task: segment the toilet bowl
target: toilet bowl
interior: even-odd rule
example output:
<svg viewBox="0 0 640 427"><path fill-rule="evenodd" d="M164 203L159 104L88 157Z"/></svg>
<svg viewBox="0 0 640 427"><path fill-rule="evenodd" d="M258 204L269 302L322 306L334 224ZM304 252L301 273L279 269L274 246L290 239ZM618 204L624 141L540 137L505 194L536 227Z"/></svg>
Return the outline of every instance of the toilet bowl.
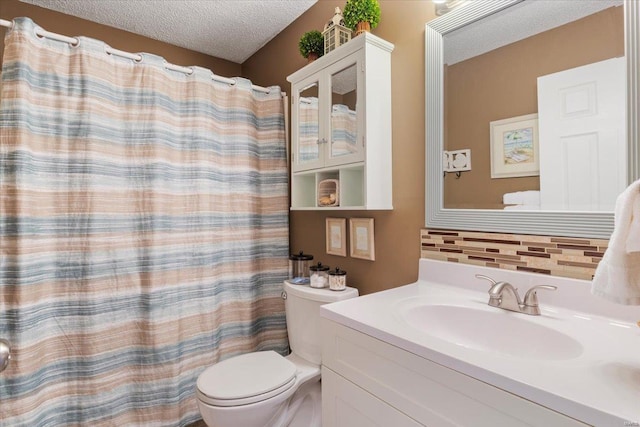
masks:
<svg viewBox="0 0 640 427"><path fill-rule="evenodd" d="M205 423L210 427L227 427L295 426L294 422L297 415L300 427L321 426L320 388L320 368L310 364L294 355L283 357L272 351L249 353L226 360L205 370L198 379L197 390L198 407ZM242 377L231 381L234 372L243 373ZM260 375L268 371L269 375ZM211 369L217 366L221 369Z"/></svg>
<svg viewBox="0 0 640 427"><path fill-rule="evenodd" d="M334 292L327 289L316 289L301 285L295 285L285 282L283 294L291 352L286 358L273 351L254 352L232 357L207 368L198 377L196 390L197 404L204 421L210 427L321 427L320 341L319 328L320 319L319 305L359 296L356 288L349 288L341 292Z"/></svg>

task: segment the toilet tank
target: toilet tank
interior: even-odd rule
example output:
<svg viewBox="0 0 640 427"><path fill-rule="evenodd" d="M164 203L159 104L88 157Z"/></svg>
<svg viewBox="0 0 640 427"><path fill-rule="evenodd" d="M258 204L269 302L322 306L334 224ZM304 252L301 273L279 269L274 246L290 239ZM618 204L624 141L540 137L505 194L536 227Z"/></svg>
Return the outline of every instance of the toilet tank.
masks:
<svg viewBox="0 0 640 427"><path fill-rule="evenodd" d="M321 365L320 312L320 305L358 297L358 289L348 287L342 291L333 291L327 288L318 289L305 285L294 285L285 280L284 287L285 308L289 342L293 353L316 365Z"/></svg>

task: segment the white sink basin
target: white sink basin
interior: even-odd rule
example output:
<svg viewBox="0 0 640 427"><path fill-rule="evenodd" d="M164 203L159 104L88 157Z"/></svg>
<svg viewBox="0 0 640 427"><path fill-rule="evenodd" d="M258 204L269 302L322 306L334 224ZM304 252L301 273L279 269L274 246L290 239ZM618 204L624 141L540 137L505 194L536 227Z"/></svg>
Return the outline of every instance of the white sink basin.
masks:
<svg viewBox="0 0 640 427"><path fill-rule="evenodd" d="M322 317L363 333L430 361L501 389L590 425L601 426L618 426L640 422L640 406L638 400L640 389L640 329L635 324L640 318L640 306L628 306L611 303L591 294L589 281L433 260L421 259L418 282L340 302L323 305L320 309ZM541 316L533 316L512 312L489 306L488 287L476 278L475 274L482 274L520 286L523 292L536 284L558 286L557 291L540 295ZM538 425L555 425L541 420Z"/></svg>
<svg viewBox="0 0 640 427"><path fill-rule="evenodd" d="M400 316L412 327L427 335L470 349L512 357L543 360L563 360L577 358L583 353L583 346L573 338L563 333L528 320L527 315L496 309L482 310L463 306L423 304L415 305L410 303L400 304L398 308Z"/></svg>

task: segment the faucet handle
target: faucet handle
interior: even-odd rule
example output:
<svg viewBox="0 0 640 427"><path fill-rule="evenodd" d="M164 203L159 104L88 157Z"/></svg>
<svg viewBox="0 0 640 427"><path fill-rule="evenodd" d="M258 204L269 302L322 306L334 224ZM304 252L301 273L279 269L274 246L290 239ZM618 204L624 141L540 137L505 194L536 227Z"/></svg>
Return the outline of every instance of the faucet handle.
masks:
<svg viewBox="0 0 640 427"><path fill-rule="evenodd" d="M523 303L525 306L534 307L538 307L537 289L542 289L554 291L557 289L557 286L545 285L538 285L532 287L526 292Z"/></svg>
<svg viewBox="0 0 640 427"><path fill-rule="evenodd" d="M475 274L475 276L476 278L486 280L490 282L492 287L498 283L497 281L488 276L480 274Z"/></svg>

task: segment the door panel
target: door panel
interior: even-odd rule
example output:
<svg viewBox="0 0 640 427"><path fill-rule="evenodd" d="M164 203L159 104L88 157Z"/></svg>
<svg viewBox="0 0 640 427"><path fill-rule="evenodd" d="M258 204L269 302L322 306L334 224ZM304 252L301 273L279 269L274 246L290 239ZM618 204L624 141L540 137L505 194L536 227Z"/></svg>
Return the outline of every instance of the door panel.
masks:
<svg viewBox="0 0 640 427"><path fill-rule="evenodd" d="M538 78L538 96L540 148L540 176L541 208L550 210L613 211L616 199L626 186L625 58L615 58L545 76Z"/></svg>

